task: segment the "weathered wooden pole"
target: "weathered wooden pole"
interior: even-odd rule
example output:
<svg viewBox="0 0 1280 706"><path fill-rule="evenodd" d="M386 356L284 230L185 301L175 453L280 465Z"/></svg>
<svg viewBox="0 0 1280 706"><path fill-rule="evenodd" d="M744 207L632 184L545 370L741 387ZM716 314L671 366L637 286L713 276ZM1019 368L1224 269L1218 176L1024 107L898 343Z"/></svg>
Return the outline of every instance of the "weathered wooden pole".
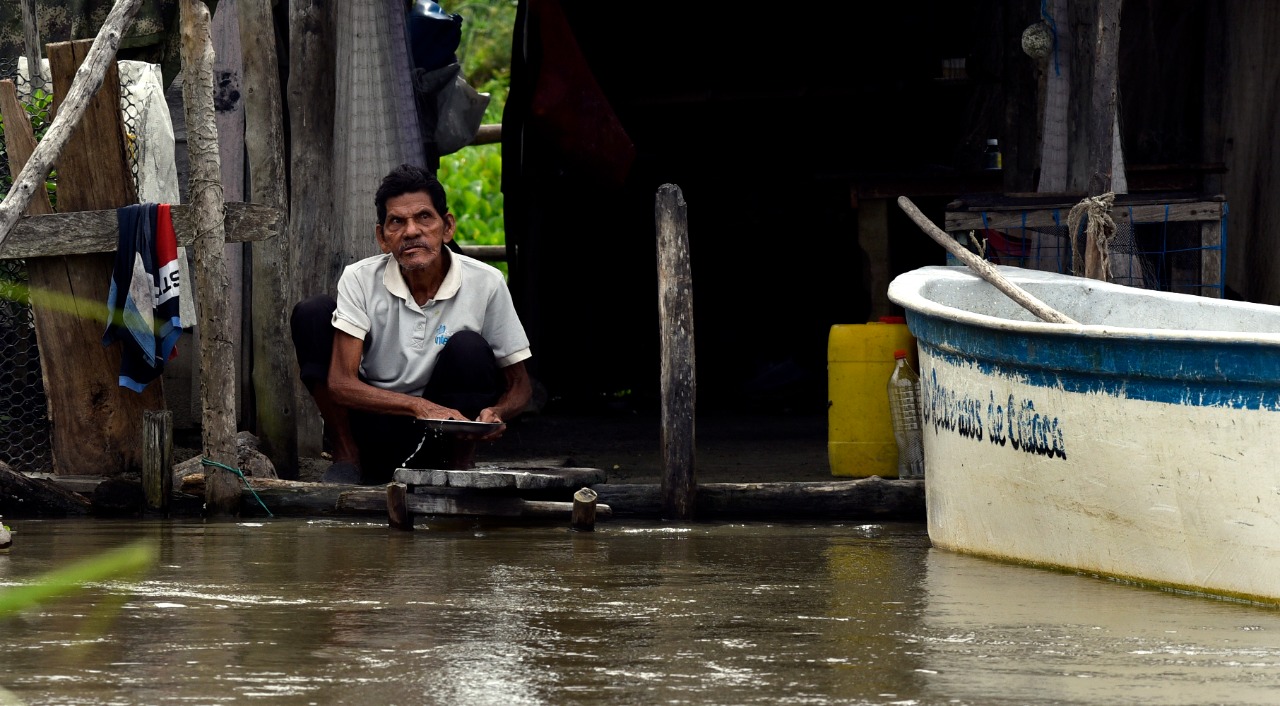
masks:
<svg viewBox="0 0 1280 706"><path fill-rule="evenodd" d="M210 15L201 0L180 0L181 20L184 112L186 119L190 173L189 190L197 218L195 247L198 325L201 333L200 341L203 454L209 461L233 467L237 461L235 442L235 382L233 336L229 317L229 282L224 259L224 204L221 184L218 145L213 96L213 54L209 30ZM240 499L239 481L235 473L216 466L208 466L205 493L207 511L214 515L233 515L237 513Z"/></svg>
<svg viewBox="0 0 1280 706"><path fill-rule="evenodd" d="M67 95L62 98L55 119L24 168L17 176L0 206L0 244L4 241L25 209L37 187L43 191L45 180L96 92L109 65L113 64L123 31L138 10L142 0L117 0L94 40L86 58L77 71Z"/></svg>
<svg viewBox="0 0 1280 706"><path fill-rule="evenodd" d="M167 514L172 493L173 473L173 459L172 412L165 410L147 410L143 417L143 432L142 477L147 509Z"/></svg>
<svg viewBox="0 0 1280 706"><path fill-rule="evenodd" d="M388 518L390 526L395 529L410 531L414 530L414 516L407 506L408 486L404 483L395 482L387 484L386 491Z"/></svg>
<svg viewBox="0 0 1280 706"><path fill-rule="evenodd" d="M295 417L294 381L298 378L290 341L288 315L295 298L290 290L292 263L295 256L287 228L270 240L251 245L252 275L252 379L259 439L281 478L296 478L298 465ZM245 103L245 139L249 170L249 201L272 206L287 214L289 210L286 179L281 94L273 18L269 0L237 0L237 11L243 60ZM310 175L299 175L306 182Z"/></svg>
<svg viewBox="0 0 1280 706"><path fill-rule="evenodd" d="M28 61L28 70L29 78L33 91L45 89L42 71L42 45L40 37L36 7L36 0L21 0L21 7L24 32L24 43L25 55Z"/></svg>
<svg viewBox="0 0 1280 706"><path fill-rule="evenodd" d="M334 291L344 263L334 255L342 250L333 241L332 152L336 89L334 79L335 52L332 2L328 0L289 0L289 75L287 87L290 133L290 204L289 235L295 249L291 295L296 300L316 294ZM322 449L323 424L310 395L302 384L295 387L295 411L299 455L318 456Z"/></svg>
<svg viewBox="0 0 1280 706"><path fill-rule="evenodd" d="M1114 159L1114 134L1116 122L1116 103L1118 68L1118 46L1122 0L1097 0L1097 11L1094 38L1092 85L1090 106L1092 110L1089 123L1091 166L1088 194L1097 196L1112 190Z"/></svg>
<svg viewBox="0 0 1280 706"><path fill-rule="evenodd" d="M573 505L571 525L572 529L580 531L593 531L595 525L598 494L590 488L585 487L575 492L573 499Z"/></svg>
<svg viewBox="0 0 1280 706"><path fill-rule="evenodd" d="M664 183L657 191L655 210L657 233L660 327L661 335L662 455L663 459L662 492L665 519L693 520L696 490L694 459L695 441L694 427L695 377L694 327L687 225L687 208L679 186Z"/></svg>

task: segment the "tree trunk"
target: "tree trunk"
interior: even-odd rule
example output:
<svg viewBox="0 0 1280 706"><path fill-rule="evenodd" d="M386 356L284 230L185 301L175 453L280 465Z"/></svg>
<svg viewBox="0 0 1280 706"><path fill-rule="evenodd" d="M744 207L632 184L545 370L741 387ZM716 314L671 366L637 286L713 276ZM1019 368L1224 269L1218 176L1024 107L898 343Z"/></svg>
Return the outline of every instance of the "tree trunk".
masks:
<svg viewBox="0 0 1280 706"><path fill-rule="evenodd" d="M206 459L229 466L236 463L235 430L235 386L233 336L227 316L229 283L224 260L224 204L221 184L217 134L214 115L212 62L213 54L210 42L208 9L198 0L181 0L183 93L191 171L190 188L192 204L197 213L195 252L198 290L198 324L201 335L201 382L203 451ZM207 508L214 515L238 514L240 495L238 479L233 472L210 466L205 492Z"/></svg>
<svg viewBox="0 0 1280 706"><path fill-rule="evenodd" d="M691 520L697 490L694 462L694 407L696 394L692 293L688 243L686 204L678 186L667 184L659 188L656 203L660 325L661 341L662 452L664 463L662 482L664 506L668 519Z"/></svg>

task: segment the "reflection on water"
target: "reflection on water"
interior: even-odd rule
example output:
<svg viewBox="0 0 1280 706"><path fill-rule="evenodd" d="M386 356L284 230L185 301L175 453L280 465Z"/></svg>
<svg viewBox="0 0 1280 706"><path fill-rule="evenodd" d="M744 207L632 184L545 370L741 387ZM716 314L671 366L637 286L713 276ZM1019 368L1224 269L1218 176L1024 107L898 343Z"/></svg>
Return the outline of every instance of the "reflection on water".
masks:
<svg viewBox="0 0 1280 706"><path fill-rule="evenodd" d="M998 564L931 550L921 525L820 525L605 523L594 533L573 533L564 528L486 528L461 524L400 534L375 523L285 520L257 523L54 521L22 521L12 554L0 557L0 586L18 584L48 569L143 536L157 539L162 553L156 568L142 580L105 584L0 622L0 685L28 704L263 702L285 704L761 704L1270 703L1280 680L1280 614L1268 609L1168 594L1082 577Z"/></svg>

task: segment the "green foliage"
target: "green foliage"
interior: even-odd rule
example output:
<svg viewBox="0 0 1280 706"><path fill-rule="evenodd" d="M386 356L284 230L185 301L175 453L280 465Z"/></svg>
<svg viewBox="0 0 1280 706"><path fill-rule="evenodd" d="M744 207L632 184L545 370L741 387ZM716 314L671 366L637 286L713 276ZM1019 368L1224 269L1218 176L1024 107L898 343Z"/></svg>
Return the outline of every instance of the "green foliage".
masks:
<svg viewBox="0 0 1280 706"><path fill-rule="evenodd" d="M451 210L458 220L457 239L463 245L505 245L505 231L501 185L502 154L500 144L466 146L454 154L442 156L439 177L450 197ZM511 47L517 0L479 0L445 9L463 16L463 34L458 54L467 82L479 92L490 94L490 102L482 121L486 124L500 124L510 82Z"/></svg>
<svg viewBox="0 0 1280 706"><path fill-rule="evenodd" d="M111 550L68 566L50 571L27 584L18 585L0 590L0 617L31 607L81 588L88 584L109 579L120 579L134 577L144 572L153 565L158 555L158 551L153 542L143 540Z"/></svg>

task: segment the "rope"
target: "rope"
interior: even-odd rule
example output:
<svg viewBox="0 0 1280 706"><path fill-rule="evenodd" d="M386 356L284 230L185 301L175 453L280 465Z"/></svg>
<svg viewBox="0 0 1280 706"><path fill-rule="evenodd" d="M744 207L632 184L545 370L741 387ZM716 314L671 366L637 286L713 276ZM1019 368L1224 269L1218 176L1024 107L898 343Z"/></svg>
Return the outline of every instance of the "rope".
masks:
<svg viewBox="0 0 1280 706"><path fill-rule="evenodd" d="M258 502L267 513L270 518L274 516L252 487L240 469L223 464L205 457L201 457L201 463L206 466L212 466L231 471L237 475L242 480Z"/></svg>
<svg viewBox="0 0 1280 706"><path fill-rule="evenodd" d="M1116 196L1112 191L1097 197L1086 197L1071 209L1068 216L1068 227L1071 235L1074 255L1087 254L1083 257L1073 258L1073 271L1076 276L1084 276L1105 281L1110 281L1109 268L1110 247L1116 231L1116 226L1110 214ZM1093 243L1098 250L1098 262L1084 262L1083 272L1079 264L1087 258L1088 243ZM1082 239L1080 231L1081 217L1086 217L1086 224Z"/></svg>

